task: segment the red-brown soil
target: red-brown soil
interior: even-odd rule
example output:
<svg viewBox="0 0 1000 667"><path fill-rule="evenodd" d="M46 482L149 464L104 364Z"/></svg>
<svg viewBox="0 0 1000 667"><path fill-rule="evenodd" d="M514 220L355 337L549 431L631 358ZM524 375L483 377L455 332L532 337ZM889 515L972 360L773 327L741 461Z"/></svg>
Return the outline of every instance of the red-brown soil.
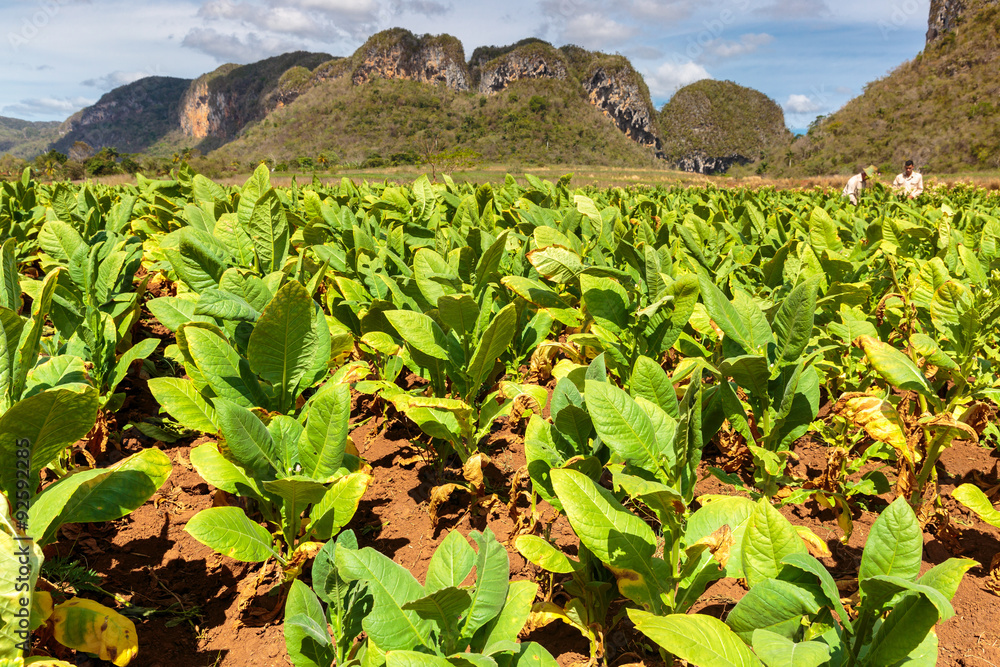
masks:
<svg viewBox="0 0 1000 667"><path fill-rule="evenodd" d="M154 443L131 429L121 440L122 454L111 448L109 459L157 445L173 460L173 474L153 499L127 518L109 525L68 526L50 554L78 559L104 576L103 589L141 607L190 611L189 621L162 611L136 621L141 647L134 666L287 666L280 612L281 586L268 575L241 615L238 598L261 576L261 565L241 563L218 555L189 536L183 527L197 512L212 505L215 491L201 480L188 461L191 447L205 440ZM351 435L358 450L371 467L374 479L351 524L361 545L377 548L423 580L431 554L449 530L492 530L510 552L511 579L531 579L539 575L509 544L525 526L529 506L523 499L509 507L511 484L524 464L523 425L499 423L485 448L492 461L486 468L485 503L472 504L472 495L460 491L440 508L440 522L435 529L427 509L432 487L461 479L460 467L440 467L418 442L426 439L398 418L381 416L381 408L370 401L361 401L352 419L361 424ZM987 588L992 559L1000 550L1000 530L984 524L948 496L957 484L977 478L985 488L997 483L997 453L984 447L959 442L946 451L939 466L943 504L951 515L952 536L925 532L924 570L954 555L974 558L979 564L968 572L953 602L957 616L938 627L941 666L1000 665L1000 598ZM845 545L833 513L812 502L781 508L793 523L807 526L826 541L832 555L822 560L837 580L856 578L861 552L874 519L891 497L866 498L867 507L854 511L854 532ZM547 647L564 667L587 663L588 643L577 631L558 622L536 630L526 637ZM646 643L625 622L610 631L606 639L609 664L661 665L655 655L642 653ZM708 589L695 611L723 616L745 592L739 581L721 580ZM157 411L143 381L130 376L130 398L117 417L120 424ZM799 458L792 470L802 477L814 477L826 467L824 448L804 440L795 448ZM551 522L551 540L571 554L578 544L565 518L541 503L542 523ZM706 474L698 493L733 493L733 489ZM706 451L704 467L726 462L711 445ZM107 665L103 661L77 656L77 665ZM621 610L613 605L609 619Z"/></svg>

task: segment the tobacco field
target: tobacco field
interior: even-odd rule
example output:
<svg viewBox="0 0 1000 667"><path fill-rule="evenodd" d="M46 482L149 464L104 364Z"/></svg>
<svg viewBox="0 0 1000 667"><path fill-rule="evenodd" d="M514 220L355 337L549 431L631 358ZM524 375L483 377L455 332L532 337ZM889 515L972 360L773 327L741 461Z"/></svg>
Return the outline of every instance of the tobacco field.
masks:
<svg viewBox="0 0 1000 667"><path fill-rule="evenodd" d="M640 187L599 189L527 177L497 184L327 182L274 187L264 166L239 187L224 187L183 166L171 181L139 178L133 186L39 184L28 170L0 193L0 665L267 665L304 667L801 666L1000 665L1000 531L997 410L1000 395L1000 202L997 193L958 185L903 202L878 188L855 208L834 191Z"/></svg>

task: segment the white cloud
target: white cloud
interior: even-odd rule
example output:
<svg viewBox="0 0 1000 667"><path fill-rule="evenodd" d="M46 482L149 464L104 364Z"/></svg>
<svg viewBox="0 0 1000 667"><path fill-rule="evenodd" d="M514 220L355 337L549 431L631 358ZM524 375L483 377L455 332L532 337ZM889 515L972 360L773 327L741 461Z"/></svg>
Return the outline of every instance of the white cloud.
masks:
<svg viewBox="0 0 1000 667"><path fill-rule="evenodd" d="M722 39L716 39L706 44L705 50L710 58L719 59L728 59L747 55L752 53L774 41L774 37L766 33L749 33L741 35L738 41L734 41Z"/></svg>
<svg viewBox="0 0 1000 667"><path fill-rule="evenodd" d="M83 108L94 104L96 100L80 97L64 98L46 97L40 98L24 99L16 103L5 106L0 110L0 115L11 116L24 119L57 117L66 118Z"/></svg>
<svg viewBox="0 0 1000 667"><path fill-rule="evenodd" d="M594 13L587 13L573 17L568 21L562 31L562 38L567 41L587 48L598 49L623 43L635 34L635 29L620 23L600 14Z"/></svg>
<svg viewBox="0 0 1000 667"><path fill-rule="evenodd" d="M211 28L194 28L186 35L182 43L183 46L211 55L219 61L243 64L256 61L283 53L303 49L300 42L288 40L271 35L261 35L255 32L251 32L242 37L236 34L222 34Z"/></svg>
<svg viewBox="0 0 1000 667"><path fill-rule="evenodd" d="M700 80L713 78L701 64L690 61L683 63L664 63L654 72L646 76L647 84L653 97L660 98L669 98L677 89Z"/></svg>
<svg viewBox="0 0 1000 667"><path fill-rule="evenodd" d="M107 91L125 85L129 84L146 77L150 76L151 72L143 72L137 71L133 72L115 71L101 77L93 78L82 81L81 84L85 86L92 87Z"/></svg>
<svg viewBox="0 0 1000 667"><path fill-rule="evenodd" d="M822 109L822 106L808 96L803 94L791 94L786 102L784 106L785 110L794 114L806 114L818 112Z"/></svg>

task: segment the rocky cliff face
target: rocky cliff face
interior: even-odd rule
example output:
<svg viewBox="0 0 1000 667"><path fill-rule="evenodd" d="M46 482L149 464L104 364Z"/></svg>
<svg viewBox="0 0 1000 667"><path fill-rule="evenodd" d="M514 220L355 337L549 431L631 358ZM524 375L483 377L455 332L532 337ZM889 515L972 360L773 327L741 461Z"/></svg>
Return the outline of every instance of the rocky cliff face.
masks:
<svg viewBox="0 0 1000 667"><path fill-rule="evenodd" d="M463 48L458 40L448 35L417 37L408 31L398 28L379 33L371 38L352 57L356 66L351 75L354 84L361 84L373 78L398 79L412 80L432 84L442 84L453 90L460 91L469 90L469 74L465 64Z"/></svg>
<svg viewBox="0 0 1000 667"><path fill-rule="evenodd" d="M926 44L930 45L952 29L965 8L964 0L931 0L926 37Z"/></svg>
<svg viewBox="0 0 1000 667"><path fill-rule="evenodd" d="M684 157L675 162L676 168L682 171L693 172L703 174L719 174L724 173L735 164L744 165L751 163L754 159L737 154L721 157L713 157L700 153L696 153Z"/></svg>
<svg viewBox="0 0 1000 667"><path fill-rule="evenodd" d="M148 77L115 89L101 97L97 103L80 111L69 118L60 129L62 136L52 147L64 153L77 141L81 141L96 149L112 147L122 152L137 152L145 149L178 125L178 101L190 84L191 80L169 77Z"/></svg>
<svg viewBox="0 0 1000 667"><path fill-rule="evenodd" d="M201 140L210 139L228 140L236 136L247 124L259 120L279 106L290 103L305 89L310 70L331 59L331 55L319 53L294 52L242 66L228 64L195 80L185 92L180 102L179 125L185 136Z"/></svg>
<svg viewBox="0 0 1000 667"><path fill-rule="evenodd" d="M636 74L617 69L597 67L582 82L592 104L600 109L624 133L631 139L644 146L651 146L659 149L660 145L654 122L654 112L635 78Z"/></svg>
<svg viewBox="0 0 1000 667"><path fill-rule="evenodd" d="M542 46L538 43L513 50L496 58L481 66L478 87L478 92L484 94L494 94L504 89L515 81L523 79L549 78L563 80L567 78L567 68L565 63L555 50L546 44Z"/></svg>

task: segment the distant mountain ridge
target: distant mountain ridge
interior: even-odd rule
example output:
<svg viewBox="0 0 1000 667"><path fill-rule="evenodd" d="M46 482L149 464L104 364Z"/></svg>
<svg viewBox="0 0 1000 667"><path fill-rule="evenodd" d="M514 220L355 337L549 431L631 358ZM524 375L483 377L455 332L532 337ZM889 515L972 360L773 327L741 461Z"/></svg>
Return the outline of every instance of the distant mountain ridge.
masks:
<svg viewBox="0 0 1000 667"><path fill-rule="evenodd" d="M280 163L324 155L352 162L414 160L415 156L465 150L493 159L519 159L547 161L600 160L614 154L625 164L650 164L665 157L661 114L656 111L644 80L625 57L593 52L571 45L558 48L533 37L508 46L478 47L467 62L461 41L449 35L416 35L400 27L376 33L351 55L341 58L322 53L292 52L247 65L224 65L194 80L168 77L149 77L115 89L62 124L49 144L35 142L29 151L11 139L10 149L40 153L52 148L65 153L80 141L95 151L108 146L120 152L165 155L191 148L232 162L268 158ZM391 95L400 107L410 107L408 117L399 117L371 97ZM694 170L725 170L724 162L675 161ZM315 124L319 128L303 138L299 128ZM341 127L341 135L333 135L320 128Z"/></svg>

